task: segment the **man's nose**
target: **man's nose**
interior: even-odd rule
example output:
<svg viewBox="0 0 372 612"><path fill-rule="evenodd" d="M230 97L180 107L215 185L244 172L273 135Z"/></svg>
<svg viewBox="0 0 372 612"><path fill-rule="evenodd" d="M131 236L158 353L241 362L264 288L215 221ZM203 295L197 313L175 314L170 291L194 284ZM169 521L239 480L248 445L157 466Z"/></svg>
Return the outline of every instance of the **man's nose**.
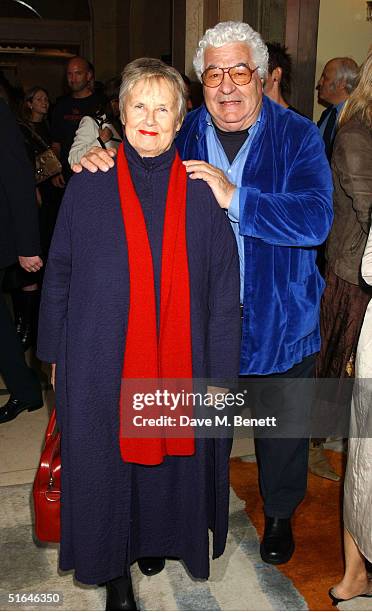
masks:
<svg viewBox="0 0 372 612"><path fill-rule="evenodd" d="M232 92L236 87L230 76L228 72L224 72L223 79L220 85L220 89L223 93L228 94Z"/></svg>

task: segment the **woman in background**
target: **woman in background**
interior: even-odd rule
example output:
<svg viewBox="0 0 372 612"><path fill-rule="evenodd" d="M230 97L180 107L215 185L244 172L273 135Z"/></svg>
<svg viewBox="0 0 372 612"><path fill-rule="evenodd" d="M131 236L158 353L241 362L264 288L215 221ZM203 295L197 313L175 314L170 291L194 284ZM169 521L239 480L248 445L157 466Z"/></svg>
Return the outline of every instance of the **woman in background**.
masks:
<svg viewBox="0 0 372 612"><path fill-rule="evenodd" d="M35 86L26 91L24 99L22 115L23 115L24 122L30 131L29 135L25 133L26 145L39 149L43 145L35 138L31 138L35 132L49 147L51 143L51 138L48 120L48 113L50 104L48 92L43 87Z"/></svg>
<svg viewBox="0 0 372 612"><path fill-rule="evenodd" d="M365 558L372 562L372 305L370 301L363 320L364 311L360 306L357 311L353 331L356 340L363 321L356 357L355 372L356 378L353 393L347 468L344 489L344 529L345 573L341 581L328 592L334 604L359 596L368 597L372 595L365 564ZM372 52L361 67L356 88L346 103L340 117L340 130L336 138L333 156L333 167L336 178L343 184L347 195L352 196L351 203L358 219L362 201L364 213L359 220L360 229L357 253L361 242L364 246L366 238L365 232L372 206ZM372 286L372 231L370 230L367 244L363 256L361 273L365 282ZM367 304L368 298L364 298L360 305ZM356 261L350 256L351 263L356 265ZM354 292L349 297L351 303ZM349 351L353 348L350 342Z"/></svg>
<svg viewBox="0 0 372 612"><path fill-rule="evenodd" d="M326 244L326 285L321 304L321 329L322 345L317 361L317 378L337 378L341 379L354 376L354 365L356 348L364 315L372 293L361 277L360 269L371 221L372 199L372 56L370 53L359 72L355 89L346 102L339 118L339 126L334 145L332 160L332 167L334 187L334 222Z"/></svg>
<svg viewBox="0 0 372 612"><path fill-rule="evenodd" d="M344 533L345 573L340 583L331 589L329 593L334 605L357 596L372 597L372 586L369 582L365 562L366 558L372 564L372 303L370 303L366 312L360 336L356 359L356 378L353 395L348 454L348 459L344 490ZM372 285L372 229L369 236L362 263L362 275L367 284Z"/></svg>
<svg viewBox="0 0 372 612"><path fill-rule="evenodd" d="M17 264L13 277L12 300L17 333L25 351L35 344L40 296L41 272L33 273L26 273ZM39 86L35 86L26 91L21 111L21 117L18 123L23 135L27 153L35 170L36 156L45 151L51 145L51 137L47 117L50 103L48 93L45 89ZM39 207L39 218L42 254L45 258L47 253L56 218L56 213L51 220L50 215L53 188L48 179L36 188L36 196Z"/></svg>

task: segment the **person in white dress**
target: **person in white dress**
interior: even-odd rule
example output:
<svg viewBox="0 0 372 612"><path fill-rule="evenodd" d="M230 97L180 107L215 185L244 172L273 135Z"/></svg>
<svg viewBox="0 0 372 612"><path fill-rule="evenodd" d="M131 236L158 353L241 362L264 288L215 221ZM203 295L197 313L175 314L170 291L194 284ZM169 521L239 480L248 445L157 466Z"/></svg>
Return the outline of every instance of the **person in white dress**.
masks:
<svg viewBox="0 0 372 612"><path fill-rule="evenodd" d="M365 314L357 349L355 369L356 378L353 391L347 465L344 488L344 534L345 572L342 580L328 592L334 605L342 601L357 597L372 597L372 585L368 578L365 562L366 558L372 564L372 301L370 301ZM368 110L364 115L364 124L369 128L371 139L370 164L372 168L372 52L360 70L367 70L370 78L365 80L368 85L363 93L364 106ZM372 228L370 230L362 261L361 274L366 283L372 286ZM372 192L370 195L372 209Z"/></svg>

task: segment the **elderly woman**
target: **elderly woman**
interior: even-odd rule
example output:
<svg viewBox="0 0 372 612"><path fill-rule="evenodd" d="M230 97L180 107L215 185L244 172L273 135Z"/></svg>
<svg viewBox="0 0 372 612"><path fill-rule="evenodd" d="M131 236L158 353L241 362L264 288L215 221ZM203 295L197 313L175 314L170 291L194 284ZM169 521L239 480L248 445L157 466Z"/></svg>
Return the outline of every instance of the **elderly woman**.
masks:
<svg viewBox="0 0 372 612"><path fill-rule="evenodd" d="M62 205L48 261L41 304L38 352L40 358L56 365L57 416L62 436L62 495L60 569L75 570L76 579L87 584L107 584L107 610L136 609L129 572L130 564L139 559L141 569L150 574L162 569L166 556L180 558L195 578L209 577L208 528L213 531L213 557L223 554L228 522L228 461L231 443L226 439L180 438L131 438L125 426L132 414L121 393L121 380L144 378L231 378L238 373L240 332L238 260L234 238L226 218L205 182L189 180L172 142L186 112L184 83L176 71L158 60L142 58L131 63L124 69L120 97L121 116L125 133L115 168L106 173L84 173L71 179Z"/></svg>

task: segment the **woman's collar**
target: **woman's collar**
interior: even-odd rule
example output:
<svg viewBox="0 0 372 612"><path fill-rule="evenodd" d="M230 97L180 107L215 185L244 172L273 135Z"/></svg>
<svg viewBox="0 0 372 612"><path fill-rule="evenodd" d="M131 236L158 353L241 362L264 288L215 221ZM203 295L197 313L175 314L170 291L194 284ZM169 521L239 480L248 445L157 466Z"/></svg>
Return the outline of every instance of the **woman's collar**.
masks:
<svg viewBox="0 0 372 612"><path fill-rule="evenodd" d="M125 134L123 140L124 150L129 164L134 165L148 171L165 169L171 166L174 159L176 148L174 142L168 150L158 156L152 157L141 157L134 147L129 142Z"/></svg>

